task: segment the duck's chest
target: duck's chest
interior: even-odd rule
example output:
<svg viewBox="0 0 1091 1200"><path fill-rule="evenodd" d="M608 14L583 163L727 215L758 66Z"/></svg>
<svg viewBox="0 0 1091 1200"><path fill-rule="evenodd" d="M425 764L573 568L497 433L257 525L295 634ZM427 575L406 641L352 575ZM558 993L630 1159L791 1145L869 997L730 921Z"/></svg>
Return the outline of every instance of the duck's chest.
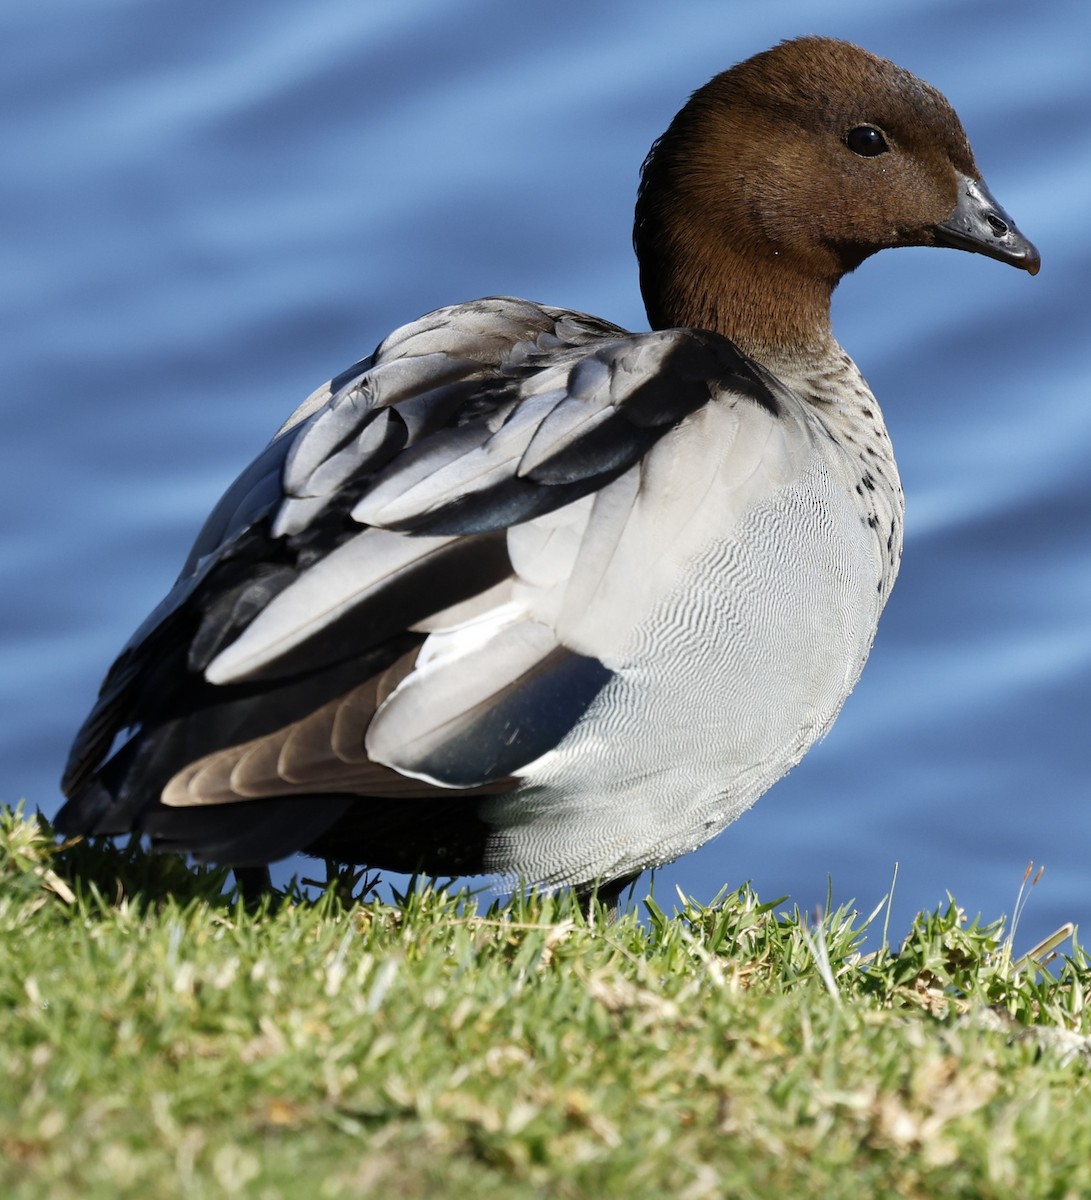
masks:
<svg viewBox="0 0 1091 1200"><path fill-rule="evenodd" d="M827 447L826 458L863 522L872 534L881 572L878 587L884 603L893 586L901 560L904 523L904 496L890 438L876 399L852 360L842 353L838 355L836 369L814 372L796 382L795 394L803 398Z"/></svg>

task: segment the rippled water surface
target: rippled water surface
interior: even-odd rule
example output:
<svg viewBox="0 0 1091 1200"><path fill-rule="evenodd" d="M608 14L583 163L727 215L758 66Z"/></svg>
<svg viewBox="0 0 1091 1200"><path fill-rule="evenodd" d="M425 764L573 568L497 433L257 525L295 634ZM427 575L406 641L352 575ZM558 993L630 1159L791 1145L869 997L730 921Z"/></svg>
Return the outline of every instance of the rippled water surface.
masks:
<svg viewBox="0 0 1091 1200"><path fill-rule="evenodd" d="M690 91L719 69L786 36L815 31L846 37L902 63L941 88L961 112L989 185L1043 252L1039 278L956 252L902 251L868 262L837 294L835 328L883 401L908 492L908 538L903 571L864 677L829 738L722 838L657 875L657 895L669 904L674 884L701 897L751 877L764 897L820 903L832 875L835 898L873 907L901 863L892 930L951 891L970 912L1009 912L1027 860L1047 863L1018 940L1091 916L1087 763L1091 701L1091 381L1087 291L1091 262L1091 12L1084 3L825 3L819 29L813 3L536 4L247 0L152 5L136 0L39 0L0 12L7 67L0 79L0 242L4 400L0 620L0 800L56 809L62 758L111 658L170 583L201 519L229 479L313 386L365 353L392 327L444 302L504 292L583 309L635 327L644 324L628 237L637 170L646 149Z"/></svg>

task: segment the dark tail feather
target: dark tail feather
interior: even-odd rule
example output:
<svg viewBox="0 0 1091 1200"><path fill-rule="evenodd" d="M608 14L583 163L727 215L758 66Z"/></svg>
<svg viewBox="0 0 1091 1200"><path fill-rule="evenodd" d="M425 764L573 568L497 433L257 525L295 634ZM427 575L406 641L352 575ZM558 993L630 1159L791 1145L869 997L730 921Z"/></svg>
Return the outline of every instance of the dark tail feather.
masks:
<svg viewBox="0 0 1091 1200"><path fill-rule="evenodd" d="M143 815L140 823L142 831L150 836L157 849L191 854L199 860L241 867L259 866L282 859L302 850L328 830L352 804L362 802L352 797L334 795L304 797L296 796L243 802L219 807L170 808L160 805Z"/></svg>

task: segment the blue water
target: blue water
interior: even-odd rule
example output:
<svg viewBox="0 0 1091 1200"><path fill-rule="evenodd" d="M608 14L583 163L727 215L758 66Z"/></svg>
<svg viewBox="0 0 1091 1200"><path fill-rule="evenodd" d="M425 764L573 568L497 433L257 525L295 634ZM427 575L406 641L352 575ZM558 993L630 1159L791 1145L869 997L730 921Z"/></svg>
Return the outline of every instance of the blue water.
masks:
<svg viewBox="0 0 1091 1200"><path fill-rule="evenodd" d="M902 574L863 679L829 738L721 839L657 875L656 894L669 905L675 884L702 899L750 877L766 899L786 893L807 908L833 895L871 909L901 863L891 932L951 890L970 913L1009 913L1027 860L1048 865L1019 932L1020 945L1068 920L1091 921L1088 719L1091 708L1091 418L1087 286L1091 261L1091 12L1083 0L1050 3L831 2L750 5L678 0L671 4L357 2L40 0L0 10L5 69L0 78L0 328L5 386L0 493L0 800L55 810L66 747L113 655L170 583L204 514L225 484L311 388L370 349L393 326L441 303L504 292L588 310L630 326L644 326L628 235L637 170L647 147L690 91L719 69L788 35L825 31L894 58L944 90L962 114L989 185L1043 252L1039 278L956 252L903 251L868 262L838 293L835 327L883 402L908 492L908 541Z"/></svg>

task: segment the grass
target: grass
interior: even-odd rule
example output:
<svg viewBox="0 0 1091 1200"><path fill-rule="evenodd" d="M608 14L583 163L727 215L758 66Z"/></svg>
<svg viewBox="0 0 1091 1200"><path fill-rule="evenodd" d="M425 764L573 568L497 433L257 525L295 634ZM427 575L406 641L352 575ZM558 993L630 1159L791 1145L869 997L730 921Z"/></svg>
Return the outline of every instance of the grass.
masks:
<svg viewBox="0 0 1091 1200"><path fill-rule="evenodd" d="M856 951L866 923L842 908L816 923L758 900L748 888L668 916L649 900L644 917L586 918L567 896L522 896L479 912L472 898L429 888L412 891L399 907L291 892L253 912L223 893L225 875L127 849L80 844L58 849L47 825L9 810L0 812L0 1194L7 1198L242 1197L680 1197L1079 1197L1091 1194L1088 960L1074 941L1067 959L1014 964L1002 924L968 924L955 904L920 916L902 945L864 958Z"/></svg>

